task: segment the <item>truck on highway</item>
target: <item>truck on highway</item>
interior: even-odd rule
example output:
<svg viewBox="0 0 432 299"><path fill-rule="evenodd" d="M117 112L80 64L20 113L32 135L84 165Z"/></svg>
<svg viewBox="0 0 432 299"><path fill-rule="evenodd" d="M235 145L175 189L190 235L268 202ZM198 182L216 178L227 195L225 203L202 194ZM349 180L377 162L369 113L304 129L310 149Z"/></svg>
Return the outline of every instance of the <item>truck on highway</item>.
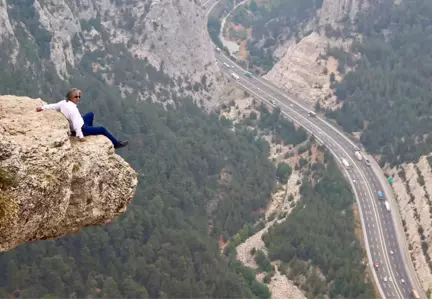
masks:
<svg viewBox="0 0 432 299"><path fill-rule="evenodd" d="M350 166L349 162L345 159L343 157L342 161L343 165L347 168Z"/></svg>
<svg viewBox="0 0 432 299"><path fill-rule="evenodd" d="M384 203L387 211L390 211L390 206L388 201L384 201L386 202Z"/></svg>
<svg viewBox="0 0 432 299"><path fill-rule="evenodd" d="M413 289L412 289L411 293L414 299L420 299L420 297L417 291Z"/></svg>
<svg viewBox="0 0 432 299"><path fill-rule="evenodd" d="M316 113L314 111L310 111L309 110L308 115L312 117L316 117Z"/></svg>
<svg viewBox="0 0 432 299"><path fill-rule="evenodd" d="M382 200L383 198L384 200L384 193L381 191L379 191L378 194L378 199Z"/></svg>
<svg viewBox="0 0 432 299"><path fill-rule="evenodd" d="M361 161L362 161L362 156L360 151L355 151L355 155L358 160Z"/></svg>
<svg viewBox="0 0 432 299"><path fill-rule="evenodd" d="M251 72L247 72L246 75L247 77L252 78L252 73Z"/></svg>
<svg viewBox="0 0 432 299"><path fill-rule="evenodd" d="M239 80L239 76L237 74L233 73L231 75L235 80Z"/></svg>

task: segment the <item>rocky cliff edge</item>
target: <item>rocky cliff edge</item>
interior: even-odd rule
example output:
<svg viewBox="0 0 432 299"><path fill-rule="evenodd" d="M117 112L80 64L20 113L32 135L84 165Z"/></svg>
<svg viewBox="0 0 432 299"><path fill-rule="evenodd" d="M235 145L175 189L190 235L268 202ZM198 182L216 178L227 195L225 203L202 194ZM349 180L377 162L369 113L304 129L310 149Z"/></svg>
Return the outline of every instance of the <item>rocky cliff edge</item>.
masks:
<svg viewBox="0 0 432 299"><path fill-rule="evenodd" d="M45 104L41 99L33 99L26 97L0 96L0 252L10 250L26 242L60 237L77 232L90 225L102 225L112 220L126 211L128 205L134 196L137 184L137 175L130 165L114 152L114 148L108 139L103 136L87 136L87 142L81 143L68 136L68 122L61 113L53 111L35 112L36 107Z"/></svg>

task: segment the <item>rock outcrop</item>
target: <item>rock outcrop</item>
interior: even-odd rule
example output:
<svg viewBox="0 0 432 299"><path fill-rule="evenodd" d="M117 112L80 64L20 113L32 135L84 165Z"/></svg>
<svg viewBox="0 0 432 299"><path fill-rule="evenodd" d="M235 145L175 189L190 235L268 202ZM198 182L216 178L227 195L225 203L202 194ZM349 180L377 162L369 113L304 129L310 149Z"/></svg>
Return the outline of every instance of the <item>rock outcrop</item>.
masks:
<svg viewBox="0 0 432 299"><path fill-rule="evenodd" d="M331 40L319 33L314 32L305 37L297 44L293 44L287 49L285 54L281 59L264 78L272 82L308 104L312 105L319 101L321 105L326 107L335 105L336 100L330 87L330 74L335 72L336 80L340 80L340 75L337 69L337 62L334 58L326 59L323 58L327 51L327 47ZM343 46L343 42L332 40L333 45Z"/></svg>
<svg viewBox="0 0 432 299"><path fill-rule="evenodd" d="M358 12L367 9L369 6L369 0L324 0L321 8L318 13L319 17L319 24L322 25L330 24L334 26L340 21L348 17L351 21L354 20Z"/></svg>
<svg viewBox="0 0 432 299"><path fill-rule="evenodd" d="M80 142L68 136L69 124L61 113L53 111L35 112L36 107L45 104L42 100L25 97L7 96L0 96L0 251L8 251L25 242L55 238L77 232L87 226L105 224L125 212L135 193L137 178L136 172L120 156L116 155L110 141L105 136L88 136L86 142Z"/></svg>
<svg viewBox="0 0 432 299"><path fill-rule="evenodd" d="M325 35L325 28L341 29L344 22L353 21L359 11L367 9L370 5L370 0L324 0L322 6L317 12L316 16L310 20L310 24L304 32L313 30L313 32L304 37L297 43L294 38L284 44L287 46L285 52L281 58L264 78L270 81L288 91L288 92L311 105L319 101L322 106L332 108L336 106L336 99L330 87L330 82L329 77L332 72L336 75L336 80L342 79L337 70L337 63L335 59L328 59L324 58L328 46L339 47L349 50L352 39L330 38Z"/></svg>

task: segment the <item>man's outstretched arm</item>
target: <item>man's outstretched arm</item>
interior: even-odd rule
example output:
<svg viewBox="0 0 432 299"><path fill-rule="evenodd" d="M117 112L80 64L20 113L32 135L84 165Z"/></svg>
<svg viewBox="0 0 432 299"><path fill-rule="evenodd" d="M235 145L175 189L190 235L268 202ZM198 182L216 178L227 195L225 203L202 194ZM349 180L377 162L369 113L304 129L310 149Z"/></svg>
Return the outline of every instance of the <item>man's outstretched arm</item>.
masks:
<svg viewBox="0 0 432 299"><path fill-rule="evenodd" d="M39 112L43 110L51 110L60 111L60 108L61 106L59 101L58 103L56 103L44 105L35 109L37 110L35 111Z"/></svg>

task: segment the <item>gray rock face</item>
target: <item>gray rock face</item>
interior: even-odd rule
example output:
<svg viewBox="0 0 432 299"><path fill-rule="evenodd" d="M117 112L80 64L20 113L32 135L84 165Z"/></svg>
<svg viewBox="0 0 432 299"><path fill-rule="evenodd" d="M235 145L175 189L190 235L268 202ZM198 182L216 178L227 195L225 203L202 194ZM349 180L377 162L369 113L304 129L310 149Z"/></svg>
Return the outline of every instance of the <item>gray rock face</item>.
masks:
<svg viewBox="0 0 432 299"><path fill-rule="evenodd" d="M38 99L10 96L0 96L0 170L0 252L10 250L28 241L55 238L77 232L87 226L104 224L111 221L126 211L128 205L134 196L137 184L137 174L120 156L116 155L110 141L105 136L88 136L86 142L79 142L68 136L68 122L61 113L54 111L35 112L35 108L46 103Z"/></svg>
<svg viewBox="0 0 432 299"><path fill-rule="evenodd" d="M356 16L359 11L366 9L369 5L369 0L324 0L322 7L319 12L319 25L331 24L333 25L342 20L343 18L348 17L348 19L353 20Z"/></svg>
<svg viewBox="0 0 432 299"><path fill-rule="evenodd" d="M334 109L339 107L330 86L329 74L334 73L339 81L343 78L343 74L339 74L337 69L338 63L334 58L328 59L321 58L327 51L327 46L336 47L341 47L349 51L353 39L334 38L330 38L325 35L324 29L327 25L334 29L341 28L344 22L353 21L359 12L367 9L371 4L371 0L323 0L322 6L317 12L315 17L309 21L306 28L313 32L296 42L294 38L285 44L285 48L279 50L280 59L268 73L263 77L281 87L293 95L312 106L319 102L322 107Z"/></svg>
<svg viewBox="0 0 432 299"><path fill-rule="evenodd" d="M68 80L70 73L68 66L73 67L80 63L83 56L95 53L107 53L101 61L94 59L93 67L95 72L103 69L106 82L111 85L115 83L111 75L112 67L109 61L116 54L111 50L119 45L123 46L129 54L139 60L147 59L152 65L176 80L181 80L184 84L177 84L178 90L198 83L207 87L187 94L198 100L203 99L207 107L218 103L219 90L215 81L218 70L211 42L206 29L206 20L204 11L193 1L186 0L172 1L142 0L36 0L30 9L34 9L37 20L31 21L41 30L49 33L42 35L25 27L30 40L39 40L49 37L49 60L53 62L56 74L63 80ZM0 42L5 38L10 41L21 29L23 21L18 18L13 9L21 11L25 9L14 4L7 7L5 0L0 0ZM135 87L123 81L119 88L123 91L132 91ZM141 94L141 99L147 99L150 94ZM23 41L17 48L24 48Z"/></svg>

